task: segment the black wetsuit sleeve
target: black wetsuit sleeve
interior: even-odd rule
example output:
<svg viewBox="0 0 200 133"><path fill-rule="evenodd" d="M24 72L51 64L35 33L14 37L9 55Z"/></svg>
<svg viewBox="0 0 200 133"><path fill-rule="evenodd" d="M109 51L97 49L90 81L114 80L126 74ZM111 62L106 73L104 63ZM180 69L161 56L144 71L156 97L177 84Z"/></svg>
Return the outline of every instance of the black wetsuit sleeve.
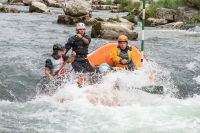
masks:
<svg viewBox="0 0 200 133"><path fill-rule="evenodd" d="M53 65L51 61L51 59L47 59L45 62L45 67L50 68L48 69L53 69Z"/></svg>
<svg viewBox="0 0 200 133"><path fill-rule="evenodd" d="M69 41L65 44L65 48L68 50L69 50L73 47L74 41L74 37L70 37L68 40Z"/></svg>
<svg viewBox="0 0 200 133"><path fill-rule="evenodd" d="M63 58L64 61L67 61L69 57L70 56L64 55Z"/></svg>
<svg viewBox="0 0 200 133"><path fill-rule="evenodd" d="M83 36L89 40L89 44L91 41L91 37L88 35Z"/></svg>

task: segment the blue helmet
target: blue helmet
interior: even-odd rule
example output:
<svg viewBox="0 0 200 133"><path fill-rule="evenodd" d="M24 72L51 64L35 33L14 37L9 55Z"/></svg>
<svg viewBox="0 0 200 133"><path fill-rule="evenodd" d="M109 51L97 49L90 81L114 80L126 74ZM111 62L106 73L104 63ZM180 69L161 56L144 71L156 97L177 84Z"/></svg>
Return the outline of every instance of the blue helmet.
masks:
<svg viewBox="0 0 200 133"><path fill-rule="evenodd" d="M102 63L99 67L99 71L102 73L107 73L111 70L109 65L106 63Z"/></svg>

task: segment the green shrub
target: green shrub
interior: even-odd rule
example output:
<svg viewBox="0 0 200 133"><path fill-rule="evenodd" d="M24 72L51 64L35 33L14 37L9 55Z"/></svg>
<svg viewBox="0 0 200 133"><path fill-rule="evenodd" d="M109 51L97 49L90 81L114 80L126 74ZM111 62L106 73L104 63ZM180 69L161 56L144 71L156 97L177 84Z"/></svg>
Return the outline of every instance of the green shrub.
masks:
<svg viewBox="0 0 200 133"><path fill-rule="evenodd" d="M124 18L131 22L136 23L135 17L136 16L130 13L126 16L122 18Z"/></svg>
<svg viewBox="0 0 200 133"><path fill-rule="evenodd" d="M108 5L112 5L112 0L106 0L105 4Z"/></svg>
<svg viewBox="0 0 200 133"><path fill-rule="evenodd" d="M158 8L160 8L154 5L150 5L146 11L146 18L151 17L156 17L156 9Z"/></svg>
<svg viewBox="0 0 200 133"><path fill-rule="evenodd" d="M168 8L173 9L177 9L177 7L184 6L185 2L184 0L160 0L155 3L155 4L160 7Z"/></svg>
<svg viewBox="0 0 200 133"><path fill-rule="evenodd" d="M190 24L195 24L200 23L200 11L197 16L191 20L186 23Z"/></svg>
<svg viewBox="0 0 200 133"><path fill-rule="evenodd" d="M122 11L126 11L129 12L133 10L133 9L137 12L134 14L138 14L138 13L140 9L141 3L140 2L136 2L132 3L132 0L122 0L118 1L120 2L120 8Z"/></svg>
<svg viewBox="0 0 200 133"><path fill-rule="evenodd" d="M156 17L156 9L159 8L163 8L176 9L181 6L184 6L185 5L185 1L187 0L159 0L150 5L148 9L146 15L147 13L147 17Z"/></svg>
<svg viewBox="0 0 200 133"><path fill-rule="evenodd" d="M200 0L184 0L184 1L187 6L195 8L200 9Z"/></svg>
<svg viewBox="0 0 200 133"><path fill-rule="evenodd" d="M114 4L120 4L120 1L122 0L114 0Z"/></svg>
<svg viewBox="0 0 200 133"><path fill-rule="evenodd" d="M121 0L120 3L121 8L122 7L126 7L130 5L130 0Z"/></svg>

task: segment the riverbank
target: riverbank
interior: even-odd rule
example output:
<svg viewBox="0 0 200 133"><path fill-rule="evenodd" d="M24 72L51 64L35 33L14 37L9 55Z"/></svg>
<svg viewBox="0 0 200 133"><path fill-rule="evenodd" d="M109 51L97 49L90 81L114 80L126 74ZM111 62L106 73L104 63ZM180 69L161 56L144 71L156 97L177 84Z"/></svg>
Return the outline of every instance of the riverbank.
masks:
<svg viewBox="0 0 200 133"><path fill-rule="evenodd" d="M188 0L150 0L148 1L146 0L146 26L157 27L171 29L181 29L185 27L189 24L198 25L199 22L200 24L200 11L199 13L200 6L200 2L197 0L192 0L194 1ZM102 5L107 4L118 6L118 9L112 9L113 12L121 12L125 11L129 12L128 16L126 17L125 18L134 23L137 23L137 18L142 18L142 13L141 15L142 9L142 2L139 0L116 0L110 1L112 0L105 0L103 3L103 0L99 0Z"/></svg>

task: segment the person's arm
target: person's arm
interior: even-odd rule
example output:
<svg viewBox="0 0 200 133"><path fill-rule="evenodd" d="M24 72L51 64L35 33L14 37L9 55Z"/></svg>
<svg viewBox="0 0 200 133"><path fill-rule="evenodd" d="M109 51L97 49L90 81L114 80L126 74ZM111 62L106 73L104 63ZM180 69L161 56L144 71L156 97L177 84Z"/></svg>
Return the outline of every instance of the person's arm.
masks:
<svg viewBox="0 0 200 133"><path fill-rule="evenodd" d="M71 36L68 40L68 41L65 45L65 53L66 55L71 48L74 42L73 38Z"/></svg>
<svg viewBox="0 0 200 133"><path fill-rule="evenodd" d="M84 41L82 42L86 45L89 45L91 41L91 38L87 35L83 36L79 34L77 34L78 37Z"/></svg>
<svg viewBox="0 0 200 133"><path fill-rule="evenodd" d="M91 40L91 39L88 38L83 36L82 39L85 45L89 45Z"/></svg>
<svg viewBox="0 0 200 133"><path fill-rule="evenodd" d="M47 67L45 67L45 74L48 78L48 79L52 80L53 78L53 77L50 73L50 69Z"/></svg>
<svg viewBox="0 0 200 133"><path fill-rule="evenodd" d="M121 59L118 55L118 51L117 48L115 48L111 51L110 58L114 63L120 63Z"/></svg>
<svg viewBox="0 0 200 133"><path fill-rule="evenodd" d="M63 66L67 64L68 63L72 63L74 58L70 57L66 55L63 56L64 62Z"/></svg>
<svg viewBox="0 0 200 133"><path fill-rule="evenodd" d="M54 77L50 74L51 70L53 67L52 63L50 59L47 59L45 63L45 74L51 81L53 78Z"/></svg>

